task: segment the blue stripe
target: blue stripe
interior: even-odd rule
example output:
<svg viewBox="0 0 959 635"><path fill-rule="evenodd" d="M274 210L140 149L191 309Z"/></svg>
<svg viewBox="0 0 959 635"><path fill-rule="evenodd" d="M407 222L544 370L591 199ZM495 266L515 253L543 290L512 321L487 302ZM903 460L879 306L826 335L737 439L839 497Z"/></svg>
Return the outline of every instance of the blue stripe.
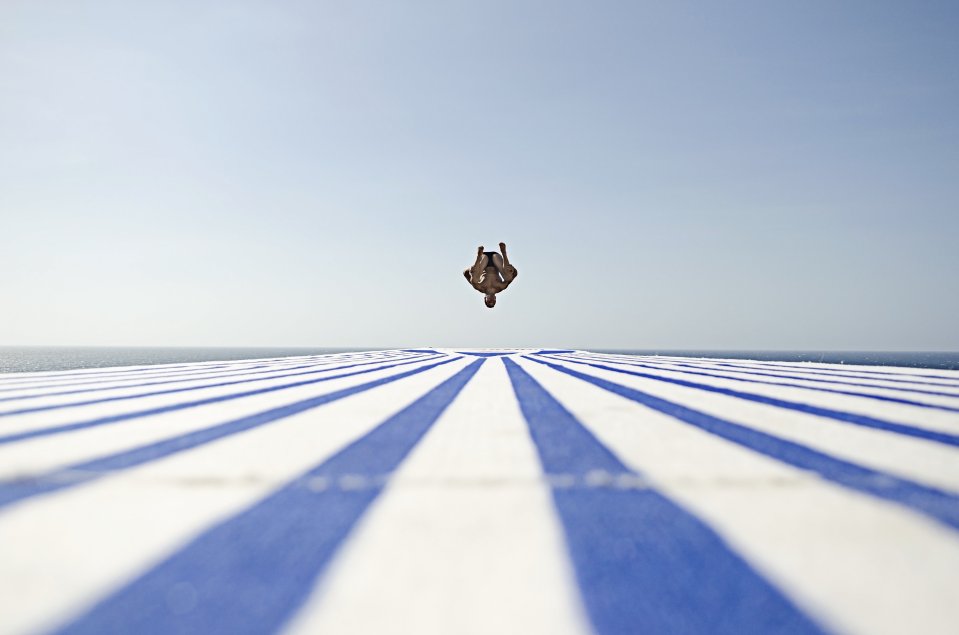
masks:
<svg viewBox="0 0 959 635"><path fill-rule="evenodd" d="M534 361L675 418L717 436L794 467L816 473L823 478L853 490L895 503L932 518L953 529L959 529L959 496L886 473L861 466L793 442L624 386L546 361L529 357Z"/></svg>
<svg viewBox="0 0 959 635"><path fill-rule="evenodd" d="M556 489L552 495L562 520L583 598L596 630L602 635L620 633L718 634L817 633L822 631L737 555L708 526L654 490L644 489L588 488ZM614 474L633 473L590 433L581 423L513 360L503 360L546 472L584 476L594 469Z"/></svg>
<svg viewBox="0 0 959 635"><path fill-rule="evenodd" d="M159 379L194 377L202 378L230 372L267 368L275 368L279 370L285 369L290 362L284 362L276 364L260 364L252 366L241 364L235 364L227 366L205 367L194 365L187 367L183 370L176 370L172 372L150 372L150 374L139 374L135 376L128 375L119 377L98 377L85 381L73 381L65 383L31 382L32 384L0 389L1 393L15 392L25 390L36 390L77 386L98 386L106 383L122 381L136 381L142 379ZM378 357L379 361L397 357L396 355ZM309 362L314 363L323 357L316 357ZM352 362L359 358L347 360L340 360Z"/></svg>
<svg viewBox="0 0 959 635"><path fill-rule="evenodd" d="M66 424L12 434L0 437L0 445L36 438L80 430L159 414L257 395L363 374L390 369L400 366L437 359L433 357L420 359L330 376L260 388L243 392L166 405L147 409L102 417L86 421Z"/></svg>
<svg viewBox="0 0 959 635"><path fill-rule="evenodd" d="M733 367L735 370L725 370L729 365L723 364L705 365L674 362L660 362L655 361L651 362L660 365L676 366L695 369L699 371L709 370L719 372L746 374L752 376L770 377L828 384L835 386L868 387L890 391L896 391L935 396L951 397L955 398L959 397L959 392L946 392L899 386L893 386L855 381L837 381L837 379L847 379L842 376L832 375L833 379L823 379L799 376L791 371L779 372L762 372L745 367ZM895 380L879 380L891 383L913 383L911 382L895 382ZM814 387L802 386L810 389ZM631 362L618 362L632 364Z"/></svg>
<svg viewBox="0 0 959 635"><path fill-rule="evenodd" d="M212 369L207 368L203 370L177 370L170 372L153 372L149 374L144 374L89 378L82 381L72 381L57 383L52 383L44 381L40 381L25 383L11 387L0 388L0 393L6 393L19 391L87 385L95 385L115 381L134 381L145 378L147 379L156 378L196 376L208 375L223 372L230 367L216 367ZM252 368L259 368L266 367L266 365L260 365ZM10 384L3 384L9 387Z"/></svg>
<svg viewBox="0 0 959 635"><path fill-rule="evenodd" d="M178 383L277 372L283 372L307 368L328 367L345 362L358 365L361 360L347 360L331 361L322 359L301 363L296 365L282 364L249 366L237 368L233 367L210 372L182 373L146 377L110 379L102 381L86 382L79 384L69 384L8 390L3 392L15 392L23 390L35 390L83 385L93 387L75 388L70 390L23 395L0 397L0 402L17 401L56 396L132 388L155 385ZM410 359L414 356L407 355L402 357L394 356L385 357L363 363L374 363L402 359ZM138 382L121 385L103 385L117 382Z"/></svg>
<svg viewBox="0 0 959 635"><path fill-rule="evenodd" d="M245 370L270 367L267 363L253 366L228 366L211 368L206 367L201 370L195 367L169 372L153 372L145 374L90 378L83 381L71 381L58 383L42 382L32 382L28 385L17 386L0 389L0 392L5 393L27 390L42 390L53 388L80 386L100 385L105 383L127 381L137 381L145 379L188 377L202 377L235 370Z"/></svg>
<svg viewBox="0 0 959 635"><path fill-rule="evenodd" d="M114 369L113 370L93 371L89 369L82 369L89 372L76 371L68 372L42 372L36 375L31 375L15 373L10 376L0 378L4 382L17 382L40 381L50 378L62 378L77 377L77 378L132 374L147 372L161 372L169 370L188 369L199 365L195 363L189 363L169 366L161 365L151 365L143 367ZM232 364L220 363L212 366L205 366L205 368L223 368ZM239 363L247 362L251 360L238 360Z"/></svg>
<svg viewBox="0 0 959 635"><path fill-rule="evenodd" d="M775 382L758 379L745 378L727 374L707 372L699 367L685 364L675 364L671 365L616 361L593 357L573 357L565 356L556 358L567 361L605 361L621 365L700 376L728 379L747 383L804 389L812 391L846 395L930 409L934 409L952 412L959 412L959 408L884 395L798 384L786 382ZM877 386L870 386L866 384L846 384L853 386L866 386L896 391L897 390L957 398L959 395L927 391ZM764 373L753 373L749 371L737 371L751 376L761 376L782 377L778 375ZM803 381L820 382L836 385L836 383L826 380L798 378ZM675 366L686 368L695 368L698 370L684 370Z"/></svg>
<svg viewBox="0 0 959 635"><path fill-rule="evenodd" d="M135 379L139 377L162 376L173 376L190 372L199 372L203 371L220 372L226 369L238 369L249 368L251 364L258 362L257 367L265 367L270 365L270 360L238 360L234 362L213 364L193 363L174 366L151 366L140 368L111 370L99 372L71 373L55 374L51 373L29 377L21 377L3 384L17 383L30 384L34 387L41 387L45 384L49 384L49 380L85 380L89 379L95 381ZM76 382L80 383L93 383L91 382Z"/></svg>
<svg viewBox="0 0 959 635"><path fill-rule="evenodd" d="M215 633L244 634L272 633L282 627L302 604L346 536L383 488L381 484L354 490L333 488L314 493L308 485L313 478L334 479L345 474L380 475L393 472L476 372L483 360L477 360L346 448L249 509L203 533L184 548L59 631L69 635L114 633L201 634ZM178 615L167 607L166 599L171 589L178 586L192 589L197 596L194 609Z"/></svg>
<svg viewBox="0 0 959 635"><path fill-rule="evenodd" d="M610 371L725 395L745 400L836 420L868 428L875 429L953 446L959 446L959 436L943 432L933 431L905 424L887 421L873 417L847 412L745 392L643 372L632 371L601 364L570 359L565 361Z"/></svg>
<svg viewBox="0 0 959 635"><path fill-rule="evenodd" d="M372 381L271 409L108 456L72 465L32 479L0 484L0 508L31 497L60 490L94 480L108 473L130 468L180 452L198 447L225 437L252 429L305 411L451 362L461 358L450 357L439 362Z"/></svg>
<svg viewBox="0 0 959 635"><path fill-rule="evenodd" d="M718 365L739 368L753 368L786 370L797 373L846 378L871 379L883 379L872 375L881 375L890 376L886 381L948 387L958 387L955 382L959 381L957 377L934 375L915 375L907 373L885 371L865 370L859 369L855 371L835 369L814 369L796 368L780 364L764 364L759 362L745 363L711 362ZM945 383L933 381L920 381L927 378L944 380L951 383Z"/></svg>
<svg viewBox="0 0 959 635"><path fill-rule="evenodd" d="M162 395L182 393L226 386L315 374L386 362L388 360L376 360L331 367L311 365L280 369L276 371L261 371L254 373L255 377L251 378L225 381L194 386L99 398L73 402L21 408L5 411L0 411L0 417L4 417L23 414L127 400L131 400ZM109 388L87 389L85 391L98 390L110 390L140 388L152 384L141 384L137 385ZM186 381L201 381L209 379L219 379L223 377L207 377L202 380L190 379L182 379L155 383L170 383ZM302 372L288 372L302 368L313 368ZM425 356L413 359L427 359ZM44 397L51 395L38 395ZM241 373L245 375L250 373Z"/></svg>

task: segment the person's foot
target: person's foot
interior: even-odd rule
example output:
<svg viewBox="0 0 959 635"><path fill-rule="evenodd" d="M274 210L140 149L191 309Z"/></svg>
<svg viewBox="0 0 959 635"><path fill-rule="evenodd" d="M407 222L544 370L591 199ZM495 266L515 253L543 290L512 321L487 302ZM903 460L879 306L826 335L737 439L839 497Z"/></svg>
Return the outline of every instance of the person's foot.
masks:
<svg viewBox="0 0 959 635"><path fill-rule="evenodd" d="M480 245L482 246L479 246L477 252L478 254L482 254L484 251L484 246Z"/></svg>
<svg viewBox="0 0 959 635"><path fill-rule="evenodd" d="M506 246L504 242L500 242L499 245L501 252L506 250Z"/></svg>

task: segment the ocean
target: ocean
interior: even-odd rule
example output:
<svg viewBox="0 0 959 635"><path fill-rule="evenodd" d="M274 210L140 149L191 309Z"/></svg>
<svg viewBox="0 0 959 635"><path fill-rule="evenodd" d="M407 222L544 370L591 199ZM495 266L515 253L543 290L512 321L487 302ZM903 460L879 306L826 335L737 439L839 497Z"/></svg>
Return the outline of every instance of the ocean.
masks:
<svg viewBox="0 0 959 635"><path fill-rule="evenodd" d="M376 350L366 348L266 347L19 347L0 346L0 373L48 371L103 367L267 358ZM907 367L959 370L959 352L886 352L864 351L741 351L717 350L589 349L595 352L634 355L650 355L744 359L768 361L806 362Z"/></svg>

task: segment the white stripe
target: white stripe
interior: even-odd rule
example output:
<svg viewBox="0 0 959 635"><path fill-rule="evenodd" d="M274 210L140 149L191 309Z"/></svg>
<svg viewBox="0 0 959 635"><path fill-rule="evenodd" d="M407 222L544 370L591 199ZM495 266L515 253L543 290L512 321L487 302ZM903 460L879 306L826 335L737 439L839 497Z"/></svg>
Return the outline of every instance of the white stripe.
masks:
<svg viewBox="0 0 959 635"><path fill-rule="evenodd" d="M191 451L180 453L76 488L30 500L0 512L0 546L3 550L0 589L5 608L0 614L0 633L16 633L47 629L74 616L150 568L210 526L242 510L287 481L307 471L466 365L467 361L457 361L426 372L273 423ZM24 550L17 545L35 545Z"/></svg>
<svg viewBox="0 0 959 635"><path fill-rule="evenodd" d="M208 370L213 371L220 366L231 369L246 368L259 365L324 359L337 360L363 360L366 355L348 354L330 354L256 359L207 361L203 362L177 362L166 364L131 366L85 368L68 370L7 373L0 374L0 380L4 387L17 383L38 381L51 383L60 381L91 380L113 376L129 375L142 377L183 372L187 370ZM372 356L384 358L403 351L380 351Z"/></svg>
<svg viewBox="0 0 959 635"><path fill-rule="evenodd" d="M226 382L250 380L249 383L237 384L237 391L242 390L242 386L256 386L253 380L266 379L289 372L294 373L321 372L330 368L337 368L342 364L325 362L306 364L302 362L294 365L272 366L253 370L245 369L218 372L211 375L189 376L179 376L131 380L115 380L100 382L91 386L67 387L40 390L36 389L18 391L4 394L0 393L0 412L26 408L44 407L54 405L63 405L90 400L103 399L121 396L137 396L159 391L195 388ZM64 391L71 393L74 389L86 391L72 394L49 394ZM309 375L297 374L293 377L308 378ZM17 401L26 397L31 397L22 401Z"/></svg>
<svg viewBox="0 0 959 635"><path fill-rule="evenodd" d="M784 362L757 360L718 358L696 358L656 356L647 359L666 360L707 364L724 363L735 365L762 365L772 371L779 369L798 369L823 371L842 376L847 374L864 373L870 376L894 378L898 376L904 380L913 379L921 379L931 381L937 381L938 377L955 377L955 381L959 382L959 371L945 369L917 368L896 366L858 365L815 362Z"/></svg>
<svg viewBox="0 0 959 635"><path fill-rule="evenodd" d="M808 384L801 388L760 383L749 383L750 379L777 384L781 382L801 383L800 380L777 379L758 375L749 375L734 379L690 374L687 369L652 368L607 361L601 358L579 358L586 362L611 366L634 372L643 373L760 395L870 416L898 422L914 421L929 424L920 426L959 434L959 412L942 411L868 398L825 392L821 388L828 388L872 394L955 408L959 408L959 397L947 397L900 392L892 389ZM944 427L935 427L939 423Z"/></svg>
<svg viewBox="0 0 959 635"><path fill-rule="evenodd" d="M168 375L192 371L205 371L214 372L218 370L245 368L261 365L265 363L274 363L296 358L282 358L274 360L244 360L209 362L183 362L172 364L93 368L57 371L43 371L35 373L13 373L0 375L4 387L20 383L38 384L80 381L94 381L114 377L145 377L157 375Z"/></svg>
<svg viewBox="0 0 959 635"><path fill-rule="evenodd" d="M959 570L959 539L954 532L900 507L829 484L806 473L740 447L582 381L525 360L519 363L628 465L646 475L656 487L709 524L746 559L812 615L842 631L867 634L932 633L953 634L959 621L959 604L955 600L955 572Z"/></svg>
<svg viewBox="0 0 959 635"><path fill-rule="evenodd" d="M74 431L0 445L0 479L7 479L42 473L57 468L123 451L305 399L401 373L433 363L425 361L406 365L274 392L231 400ZM177 394L157 403L174 403L195 399ZM126 411L139 410L144 399L126 405ZM9 427L16 428L20 418L18 416ZM280 379L267 384L284 383Z"/></svg>
<svg viewBox="0 0 959 635"><path fill-rule="evenodd" d="M869 376L852 376L833 374L817 374L798 372L797 367L783 367L767 368L748 366L740 366L732 367L709 363L698 363L680 362L687 368L676 366L677 362L667 362L655 360L642 360L647 363L670 367L680 370L702 371L731 374L737 376L744 374L763 381L805 381L809 384L851 390L887 389L915 395L919 395L915 390L939 392L953 392L959 396L959 385L951 384L933 384L908 380L887 378L883 375ZM878 384L874 387L863 384ZM921 395L932 397L937 395Z"/></svg>
<svg viewBox="0 0 959 635"><path fill-rule="evenodd" d="M761 404L723 395L575 364L560 364L572 369L642 391L652 395L798 443L846 460L936 487L959 492L959 448L935 442L864 427L769 405Z"/></svg>
<svg viewBox="0 0 959 635"><path fill-rule="evenodd" d="M861 397L834 394L810 389L745 383L736 380L689 375L676 371L631 367L615 363L609 363L599 360L589 360L593 362L616 367L629 371L650 374L662 377L718 387L851 413L873 417L893 422L909 424L923 429L959 434L959 412L944 411L882 401ZM591 374L608 373L603 377L636 378L630 375L603 370L588 366L573 364L572 368ZM952 406L959 406L959 401L941 397ZM932 397L916 396L916 400L931 402ZM569 360L560 360L567 364Z"/></svg>
<svg viewBox="0 0 959 635"><path fill-rule="evenodd" d="M157 408L173 404L223 396L320 378L328 375L333 376L383 367L392 363L386 361L353 369L331 370L318 372L314 375L293 377L267 377L260 381L237 385L216 386L196 389L189 392L144 396L136 399L113 401L24 414L0 418L0 433L4 436L17 433L45 429L67 424L149 409ZM399 372L417 367L422 364L412 363L397 367L395 372ZM359 375L355 377L380 376L371 372Z"/></svg>
<svg viewBox="0 0 959 635"><path fill-rule="evenodd" d="M501 361L493 358L487 362L401 466L382 495L368 511L312 597L288 630L292 633L416 633L423 635L518 633L529 634L585 633L589 631L548 489L542 482L540 464Z"/></svg>

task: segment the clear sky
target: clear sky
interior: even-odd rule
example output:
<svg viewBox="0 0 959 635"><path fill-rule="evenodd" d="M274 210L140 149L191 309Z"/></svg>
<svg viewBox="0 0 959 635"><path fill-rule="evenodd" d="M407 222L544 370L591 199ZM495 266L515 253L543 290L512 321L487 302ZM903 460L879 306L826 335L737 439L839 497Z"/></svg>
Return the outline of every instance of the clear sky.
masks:
<svg viewBox="0 0 959 635"><path fill-rule="evenodd" d="M789 2L493 1L4 0L0 5L0 345L543 346L611 348L959 350L959 4L952 2ZM521 275L491 312L461 276L479 244L493 248L503 239Z"/></svg>

